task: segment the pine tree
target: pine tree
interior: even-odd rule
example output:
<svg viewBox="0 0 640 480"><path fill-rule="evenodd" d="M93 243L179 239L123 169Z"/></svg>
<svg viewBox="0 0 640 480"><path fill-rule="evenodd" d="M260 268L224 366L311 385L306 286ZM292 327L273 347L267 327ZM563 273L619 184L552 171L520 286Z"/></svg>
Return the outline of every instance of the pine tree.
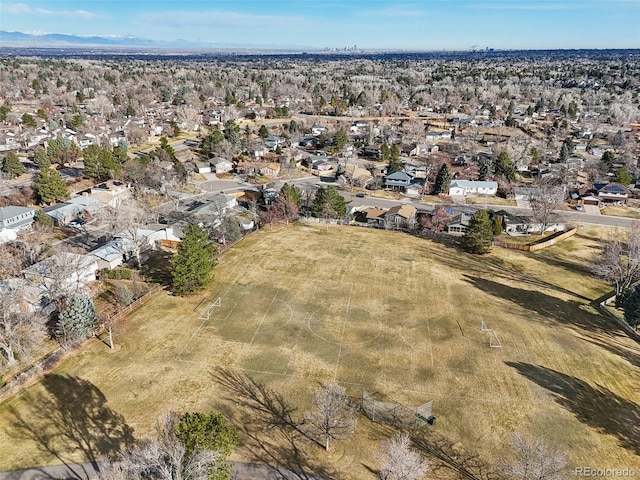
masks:
<svg viewBox="0 0 640 480"><path fill-rule="evenodd" d="M302 204L302 193L300 189L297 185L293 184L285 183L282 187L280 193L286 200L293 202L299 208Z"/></svg>
<svg viewBox="0 0 640 480"><path fill-rule="evenodd" d="M468 252L478 254L485 254L490 252L493 235L493 226L487 210L479 210L473 214L469 222L466 232L462 240L462 247Z"/></svg>
<svg viewBox="0 0 640 480"><path fill-rule="evenodd" d="M74 342L83 340L95 331L98 324L98 317L93 302L89 297L78 294L72 294L66 298L64 308L59 314L54 333L57 338L66 342Z"/></svg>
<svg viewBox="0 0 640 480"><path fill-rule="evenodd" d="M185 234L182 242L178 247L177 252L173 259L172 282L172 290L174 294L183 296L195 293L205 288L212 280L212 272L216 263L214 257L214 251L210 241L203 229L197 225L191 223L184 231Z"/></svg>
<svg viewBox="0 0 640 480"><path fill-rule="evenodd" d="M51 166L51 162L49 158L45 149L40 147L35 153L34 162L40 169L48 168Z"/></svg>
<svg viewBox="0 0 640 480"><path fill-rule="evenodd" d="M628 295L623 304L625 321L632 327L637 327L640 323L640 283L632 290L631 294Z"/></svg>
<svg viewBox="0 0 640 480"><path fill-rule="evenodd" d="M338 217L344 217L346 214L346 203L344 197L333 187L319 187L315 195L312 207L313 214L317 217L326 217L327 212L332 212Z"/></svg>
<svg viewBox="0 0 640 480"><path fill-rule="evenodd" d="M226 480L230 478L231 466L222 461L230 455L233 448L237 443L238 439L237 432L233 426L229 425L222 414L213 412L208 414L196 412L183 414L175 428L175 437L185 448L185 459L188 460L195 452L204 450L218 452L222 458L218 461L219 466L209 471L209 480Z"/></svg>
<svg viewBox="0 0 640 480"><path fill-rule="evenodd" d="M443 163L437 174L434 185L434 194L449 194L450 185L451 181L451 174L448 163Z"/></svg>
<svg viewBox="0 0 640 480"><path fill-rule="evenodd" d="M10 178L14 178L19 176L25 173L26 169L15 152L9 152L5 157L2 163L1 171L7 174Z"/></svg>
<svg viewBox="0 0 640 480"><path fill-rule="evenodd" d="M120 167L114 155L111 151L99 147L95 145L91 145L83 151L84 173L85 177L101 180L112 178Z"/></svg>
<svg viewBox="0 0 640 480"><path fill-rule="evenodd" d="M389 150L388 158L387 173L391 173L395 172L400 171L404 168L404 162L402 162L400 153L401 153L400 149L398 145L394 144Z"/></svg>
<svg viewBox="0 0 640 480"><path fill-rule="evenodd" d="M503 150L499 154L494 163L494 170L496 174L502 176L509 182L514 182L516 172L512 162L507 152Z"/></svg>
<svg viewBox="0 0 640 480"><path fill-rule="evenodd" d="M58 172L49 168L46 168L41 170L36 178L35 185L38 197L40 203L51 204L57 201L63 201L69 199L70 195L63 180Z"/></svg>

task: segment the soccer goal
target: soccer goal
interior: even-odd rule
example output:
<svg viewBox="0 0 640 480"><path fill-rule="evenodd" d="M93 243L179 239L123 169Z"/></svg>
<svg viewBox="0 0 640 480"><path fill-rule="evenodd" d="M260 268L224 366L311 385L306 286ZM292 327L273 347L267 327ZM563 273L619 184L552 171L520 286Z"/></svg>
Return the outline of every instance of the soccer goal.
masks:
<svg viewBox="0 0 640 480"><path fill-rule="evenodd" d="M210 318L211 312L214 307L220 307L221 305L221 297L218 297L215 301L211 303L201 311L198 318L201 320L209 320Z"/></svg>
<svg viewBox="0 0 640 480"><path fill-rule="evenodd" d="M481 331L486 332L488 335L489 342L489 346L493 348L501 348L502 346L500 341L498 337L494 331L486 325L485 320L481 321Z"/></svg>

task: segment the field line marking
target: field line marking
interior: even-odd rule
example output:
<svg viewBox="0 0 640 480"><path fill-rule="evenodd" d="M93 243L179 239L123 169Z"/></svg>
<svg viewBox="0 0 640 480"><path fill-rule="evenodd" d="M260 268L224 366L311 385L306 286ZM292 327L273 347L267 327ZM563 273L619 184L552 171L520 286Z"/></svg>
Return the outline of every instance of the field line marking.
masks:
<svg viewBox="0 0 640 480"><path fill-rule="evenodd" d="M341 353L343 346L343 341L346 329L347 319L348 321L348 315L350 307L350 303L352 295L353 288L353 284L351 284L348 300L345 313L339 347L334 374L334 383L336 380L339 366L340 362Z"/></svg>
<svg viewBox="0 0 640 480"><path fill-rule="evenodd" d="M189 339L177 355L176 358L180 358L181 356L190 344L194 338L199 332L202 328L204 324L207 320L203 319L193 333ZM227 291L222 295L218 297L221 298L225 297L231 290L236 281L240 278L240 274L239 273L233 281L232 281ZM236 303L233 308L238 304Z"/></svg>
<svg viewBox="0 0 640 480"><path fill-rule="evenodd" d="M429 351L431 359L431 363L433 369L434 363L433 346L429 317L426 318L427 323L427 327L429 339Z"/></svg>
<svg viewBox="0 0 640 480"><path fill-rule="evenodd" d="M266 309L264 314L258 325L250 342L249 341L249 345L250 347L253 343L269 311L272 307L275 301L279 291L279 289L277 289L275 294L268 308Z"/></svg>

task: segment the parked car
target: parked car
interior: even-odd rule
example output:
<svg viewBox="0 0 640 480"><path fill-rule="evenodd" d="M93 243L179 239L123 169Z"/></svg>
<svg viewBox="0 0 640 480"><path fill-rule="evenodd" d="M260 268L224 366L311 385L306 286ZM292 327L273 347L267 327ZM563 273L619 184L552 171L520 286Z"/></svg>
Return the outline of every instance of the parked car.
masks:
<svg viewBox="0 0 640 480"><path fill-rule="evenodd" d="M76 219L67 224L68 227L73 228L80 229L86 223L85 220L81 219Z"/></svg>
<svg viewBox="0 0 640 480"><path fill-rule="evenodd" d="M362 192L360 192L355 195L355 196L359 198L363 198L366 197L366 193Z"/></svg>

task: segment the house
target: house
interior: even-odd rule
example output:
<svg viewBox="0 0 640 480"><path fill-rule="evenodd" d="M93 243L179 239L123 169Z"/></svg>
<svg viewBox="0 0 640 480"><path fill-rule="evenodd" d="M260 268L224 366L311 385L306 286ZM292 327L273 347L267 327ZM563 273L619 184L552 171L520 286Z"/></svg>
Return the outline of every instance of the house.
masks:
<svg viewBox="0 0 640 480"><path fill-rule="evenodd" d="M260 170L260 174L265 176L272 177L277 177L280 171L280 164L276 162L271 162L266 165L261 167Z"/></svg>
<svg viewBox="0 0 640 480"><path fill-rule="evenodd" d="M366 223L371 226L378 227L384 227L385 223L385 216L386 212L383 210L375 208L371 208L366 210Z"/></svg>
<svg viewBox="0 0 640 480"><path fill-rule="evenodd" d="M5 229L14 230L16 233L22 231L29 230L33 224L36 211L36 209L27 207L17 206L7 206L5 207L0 207L0 231Z"/></svg>
<svg viewBox="0 0 640 480"><path fill-rule="evenodd" d="M426 155L430 153L435 153L439 151L438 145L431 143L422 143L416 145L408 152L410 156L421 156Z"/></svg>
<svg viewBox="0 0 640 480"><path fill-rule="evenodd" d="M318 136L321 134L326 132L327 130L327 128L323 126L318 124L314 124L311 128L311 134L314 136Z"/></svg>
<svg viewBox="0 0 640 480"><path fill-rule="evenodd" d="M114 180L110 180L99 184L91 188L89 197L84 196L75 198L84 198L88 200L78 200L72 199L66 202L69 203L81 203L86 202L86 210L93 215L101 206L96 204L95 201L107 205L115 206L124 199L131 197L131 186L126 183Z"/></svg>
<svg viewBox="0 0 640 480"><path fill-rule="evenodd" d="M27 280L23 278L8 278L10 279L0 280L0 291L8 293L9 292L15 292L17 300L17 305L14 307L16 311L21 311L33 313L43 309L45 306L42 300L40 291L37 287ZM44 312L46 313L51 313L53 309Z"/></svg>
<svg viewBox="0 0 640 480"><path fill-rule="evenodd" d="M457 180L453 180L450 185L449 194L453 196L457 195L462 196L477 194L486 195L494 195L497 193L498 185L496 181L479 181Z"/></svg>
<svg viewBox="0 0 640 480"><path fill-rule="evenodd" d="M283 146L286 144L286 140L284 137L272 135L265 139L265 146L269 148L270 149L274 149L278 147L279 146Z"/></svg>
<svg viewBox="0 0 640 480"><path fill-rule="evenodd" d="M503 210L498 211L494 215L502 217L503 230L510 236L515 236L528 235L536 233L545 233L541 231L543 227L540 223L536 222L531 218L524 216L512 215ZM564 223L557 222L547 225L544 232L564 230L566 227Z"/></svg>
<svg viewBox="0 0 640 480"><path fill-rule="evenodd" d="M451 235L459 236L463 236L466 232L468 225L469 221L473 215L467 212L463 212L453 216L451 221L447 228L447 233Z"/></svg>
<svg viewBox="0 0 640 480"><path fill-rule="evenodd" d="M125 243L127 239L117 238L89 252L87 254L96 257L99 270L106 269L111 270L119 266L123 263L126 253L129 249L127 248Z"/></svg>
<svg viewBox="0 0 640 480"><path fill-rule="evenodd" d="M98 269L97 259L92 256L66 252L61 252L36 263L22 271L23 277L42 290L44 296L54 299L61 295L83 291L89 283L96 280L96 273Z"/></svg>
<svg viewBox="0 0 640 480"><path fill-rule="evenodd" d="M397 171L387 175L384 178L384 183L385 187L396 190L404 190L409 187L415 177L411 174L406 172L401 171Z"/></svg>
<svg viewBox="0 0 640 480"><path fill-rule="evenodd" d="M386 224L398 228L412 226L416 219L417 209L413 205L407 204L395 206L387 211L384 216Z"/></svg>
<svg viewBox="0 0 640 480"><path fill-rule="evenodd" d="M210 163L209 162L195 161L193 162L192 163L194 168L196 172L201 174L210 173L212 172L212 167Z"/></svg>
<svg viewBox="0 0 640 480"><path fill-rule="evenodd" d="M231 172L233 169L233 164L230 160L223 158L219 157L215 157L211 159L210 158L209 163L211 167L210 171L217 174L222 174Z"/></svg>
<svg viewBox="0 0 640 480"><path fill-rule="evenodd" d="M598 197L603 204L614 205L620 205L618 206L626 205L628 201L629 191L622 185L615 183L609 183L607 184L599 184L593 185Z"/></svg>

